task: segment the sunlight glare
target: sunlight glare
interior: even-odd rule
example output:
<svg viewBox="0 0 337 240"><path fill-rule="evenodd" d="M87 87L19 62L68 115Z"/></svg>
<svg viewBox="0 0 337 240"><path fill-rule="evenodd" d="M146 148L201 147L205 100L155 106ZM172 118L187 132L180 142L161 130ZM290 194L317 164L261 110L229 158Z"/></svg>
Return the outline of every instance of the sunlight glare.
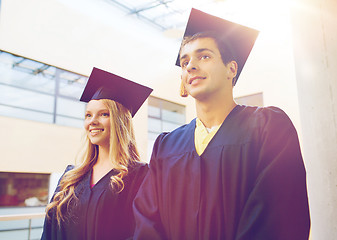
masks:
<svg viewBox="0 0 337 240"><path fill-rule="evenodd" d="M211 12L215 15L234 22L254 28L262 32L277 32L281 31L284 34L290 34L290 16L289 12L290 0L257 0L253 1L249 0L227 0L213 5L212 9L209 9L209 12Z"/></svg>

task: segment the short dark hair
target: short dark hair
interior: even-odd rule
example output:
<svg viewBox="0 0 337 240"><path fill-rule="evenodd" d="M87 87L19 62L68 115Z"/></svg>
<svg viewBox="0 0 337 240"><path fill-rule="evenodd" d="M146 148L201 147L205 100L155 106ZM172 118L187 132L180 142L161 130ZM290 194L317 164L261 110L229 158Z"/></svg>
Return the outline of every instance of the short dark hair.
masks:
<svg viewBox="0 0 337 240"><path fill-rule="evenodd" d="M225 38L222 36L213 31L208 31L206 32L200 32L193 35L184 37L183 41L182 42L179 54L179 59L180 57L180 53L182 48L187 44L195 40L202 38L210 38L214 40L219 50L222 60L225 66L226 65L232 61L237 61L231 49L228 45ZM232 84L234 87L237 81L237 77L235 75L232 82Z"/></svg>

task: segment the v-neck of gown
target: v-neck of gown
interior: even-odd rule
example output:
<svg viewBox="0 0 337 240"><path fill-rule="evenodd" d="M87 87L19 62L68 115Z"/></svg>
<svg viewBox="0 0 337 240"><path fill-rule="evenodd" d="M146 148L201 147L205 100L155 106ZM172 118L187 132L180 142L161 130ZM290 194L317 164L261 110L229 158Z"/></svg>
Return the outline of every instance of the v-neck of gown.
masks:
<svg viewBox="0 0 337 240"><path fill-rule="evenodd" d="M218 136L222 137L223 135L223 131L225 131L225 127L228 125L227 122L231 121L231 120L236 114L238 112L242 109L241 105L236 105L227 116L225 119L221 124L217 131L207 145L203 151L200 155L198 154L195 145L195 140L194 136L195 132L195 129L194 129L192 138L193 140L193 147L194 151L197 155L201 157L205 152L215 144L219 144L219 142L217 140ZM194 119L194 128L196 128L196 119Z"/></svg>
<svg viewBox="0 0 337 240"><path fill-rule="evenodd" d="M90 172L89 183L90 189L92 189L98 185L102 182L104 181L104 179L111 175L114 175L118 173L116 173L112 174L113 170L115 173L116 171L113 167L112 169L102 176L96 183L92 184L91 183L93 169L92 168Z"/></svg>
<svg viewBox="0 0 337 240"><path fill-rule="evenodd" d="M98 186L103 182L105 182L105 179L111 176L112 175L118 174L117 173L115 169L112 169L109 171L98 180L95 184L91 184L92 175L93 171L93 168L90 172L89 181L89 185L91 190L92 190L96 187L97 188L96 186ZM116 172L114 173L111 172Z"/></svg>

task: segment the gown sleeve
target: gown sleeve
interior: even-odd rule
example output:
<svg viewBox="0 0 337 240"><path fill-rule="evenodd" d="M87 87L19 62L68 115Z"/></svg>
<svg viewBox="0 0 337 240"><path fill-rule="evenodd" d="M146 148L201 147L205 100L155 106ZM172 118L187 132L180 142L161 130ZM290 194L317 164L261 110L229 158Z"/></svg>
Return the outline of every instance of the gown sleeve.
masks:
<svg viewBox="0 0 337 240"><path fill-rule="evenodd" d="M57 231L58 225L57 227L57 222L55 216L53 209L49 219L46 215L44 222L43 231L42 233L41 240L50 240L55 238L52 236L56 236L55 232ZM52 198L51 199L51 203L53 200L53 198L56 192L57 193L59 190L59 185L61 180L64 175L64 174L73 169L74 169L75 166L73 165L68 165L59 180L55 191Z"/></svg>
<svg viewBox="0 0 337 240"><path fill-rule="evenodd" d="M258 152L257 157L256 173L254 186L248 197L241 214L235 240L262 239L271 239L275 240L280 239L295 240L308 239L310 227L310 221L306 183L306 174L296 131L288 116L282 110L275 108L266 108L261 116L261 125L256 132L256 139Z"/></svg>
<svg viewBox="0 0 337 240"><path fill-rule="evenodd" d="M161 139L164 137L165 133L162 133L156 140L154 145L148 172L136 196L133 204L133 208L136 224L134 235L134 239L142 239L146 240L149 239L153 240L160 239L166 239L161 220L160 216L159 209L158 199L159 195L157 191L158 177L160 173L157 164L157 151L159 147Z"/></svg>

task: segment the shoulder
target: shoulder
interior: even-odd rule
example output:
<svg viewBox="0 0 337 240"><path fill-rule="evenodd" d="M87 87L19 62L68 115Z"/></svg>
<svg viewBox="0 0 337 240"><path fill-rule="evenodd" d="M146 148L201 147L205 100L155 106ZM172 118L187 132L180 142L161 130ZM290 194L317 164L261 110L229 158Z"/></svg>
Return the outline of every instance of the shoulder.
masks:
<svg viewBox="0 0 337 240"><path fill-rule="evenodd" d="M123 189L124 195L127 191L128 193L133 192L137 192L139 187L143 181L145 177L148 172L149 168L147 163L141 162L135 162L130 166L128 167L128 171L127 175L123 179L125 187L124 191Z"/></svg>
<svg viewBox="0 0 337 240"><path fill-rule="evenodd" d="M167 156L173 154L178 155L192 150L193 149L191 143L195 142L194 141L194 139L195 119L194 119L188 124L186 124L176 129L171 132L165 132L160 134L157 138L154 144L153 150L153 154L156 154L160 152L165 154L165 156Z"/></svg>
<svg viewBox="0 0 337 240"><path fill-rule="evenodd" d="M67 165L67 166L64 171L59 180L58 185L59 185L61 181L67 173L70 173L68 172L75 169L75 166L73 165Z"/></svg>
<svg viewBox="0 0 337 240"><path fill-rule="evenodd" d="M195 127L195 119L194 119L188 124L186 124L181 126L170 132L164 132L160 134L156 140L157 145L159 143L163 144L165 143L169 144L178 141L180 144L179 139L184 139L184 141L191 137L191 133L194 133Z"/></svg>
<svg viewBox="0 0 337 240"><path fill-rule="evenodd" d="M246 112L245 124L243 124L243 132L250 132L252 139L258 139L262 143L275 143L282 144L289 141L298 141L297 132L291 120L287 114L281 109L277 107L272 106L268 107L245 107L242 112Z"/></svg>
<svg viewBox="0 0 337 240"><path fill-rule="evenodd" d="M278 131L284 131L288 130L296 132L295 128L291 120L287 114L281 109L277 107L272 106L270 107L265 107L260 109L259 118L263 127L268 130L269 128Z"/></svg>
<svg viewBox="0 0 337 240"><path fill-rule="evenodd" d="M254 107L250 106L238 105L228 116L219 130L217 134L221 136L221 144L244 144L250 142L257 142L263 140L267 135L271 135L278 134L282 131L287 132L291 132L295 133L296 131L291 121L285 112L279 108L275 107Z"/></svg>
<svg viewBox="0 0 337 240"><path fill-rule="evenodd" d="M238 123L249 123L249 126L251 126L255 128L258 127L263 128L267 125L276 126L282 126L287 125L292 126L292 123L290 119L286 113L281 109L277 107L272 106L266 107L262 107L242 106L240 104L239 108L238 113L235 118ZM277 125L280 124L282 125Z"/></svg>
<svg viewBox="0 0 337 240"><path fill-rule="evenodd" d="M146 174L148 170L148 164L144 162L138 161L140 162L135 162L131 165L128 168L128 176L130 177L134 177L134 178L138 177L143 178Z"/></svg>
<svg viewBox="0 0 337 240"><path fill-rule="evenodd" d="M273 106L263 107L247 106L241 105L239 105L237 106L238 110L237 110L239 114L236 115L240 116L244 116L250 118L256 118L261 120L276 117L289 118L285 112L281 109L277 107Z"/></svg>
<svg viewBox="0 0 337 240"><path fill-rule="evenodd" d="M138 162L135 162L131 165L128 167L129 171L143 171L147 169L148 167L148 163L140 161L136 161Z"/></svg>
<svg viewBox="0 0 337 240"><path fill-rule="evenodd" d="M67 166L64 172L65 173L71 170L75 169L75 165L67 165Z"/></svg>

